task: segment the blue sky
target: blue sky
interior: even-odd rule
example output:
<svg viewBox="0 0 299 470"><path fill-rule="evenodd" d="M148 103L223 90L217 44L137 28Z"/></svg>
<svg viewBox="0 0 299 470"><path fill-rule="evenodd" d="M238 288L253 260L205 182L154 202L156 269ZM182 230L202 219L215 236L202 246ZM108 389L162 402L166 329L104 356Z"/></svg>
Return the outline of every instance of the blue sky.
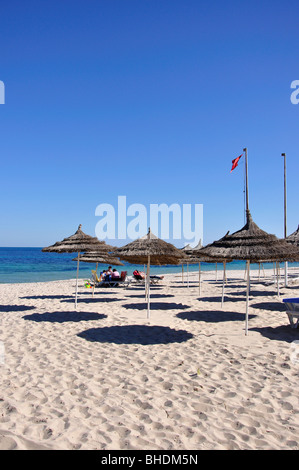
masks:
<svg viewBox="0 0 299 470"><path fill-rule="evenodd" d="M298 60L298 24L299 6L297 1L219 1L205 2L198 0L111 0L13 1L1 3L1 47L0 78L5 84L5 104L0 106L0 144L1 166L0 207L0 246L45 246L72 234L80 222L85 232L93 235L98 218L94 215L97 205L103 203L116 204L118 195L126 195L128 203L204 204L204 243L220 238L228 229L232 232L240 228L244 221L243 188L243 163L231 174L231 160L241 154L243 147L248 147L250 208L254 219L262 229L283 236L283 151L287 154L288 184L288 233L293 232L299 223L298 204L298 140L299 106L291 103L291 81L299 79Z"/></svg>

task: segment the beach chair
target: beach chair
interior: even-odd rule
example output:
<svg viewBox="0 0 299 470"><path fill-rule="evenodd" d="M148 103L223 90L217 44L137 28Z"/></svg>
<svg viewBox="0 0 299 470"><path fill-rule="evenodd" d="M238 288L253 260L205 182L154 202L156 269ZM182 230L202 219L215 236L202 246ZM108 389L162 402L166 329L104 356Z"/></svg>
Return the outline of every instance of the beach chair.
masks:
<svg viewBox="0 0 299 470"><path fill-rule="evenodd" d="M288 316L290 324L292 328L298 328L299 324L299 298L292 298L288 299L283 299L283 301L286 305L287 310L286 312Z"/></svg>
<svg viewBox="0 0 299 470"><path fill-rule="evenodd" d="M146 281L146 278L143 278L139 275L135 275L133 272L133 277L135 282L138 284L144 285ZM157 278L154 276L150 276L150 284L153 285L157 284L163 279L161 278Z"/></svg>
<svg viewBox="0 0 299 470"><path fill-rule="evenodd" d="M122 271L121 274L120 279L113 280L113 281L118 283L118 285L123 285L127 287L130 283L130 280L127 275L127 271Z"/></svg>
<svg viewBox="0 0 299 470"><path fill-rule="evenodd" d="M150 276L150 284L156 285L154 284L159 284L160 282L164 277L165 276L161 277Z"/></svg>
<svg viewBox="0 0 299 470"><path fill-rule="evenodd" d="M92 279L89 281L93 284L95 284L95 286L101 283L100 279L99 279L95 270L92 270Z"/></svg>
<svg viewBox="0 0 299 470"><path fill-rule="evenodd" d="M92 271L96 287L117 287L120 285L128 286L130 282L130 281L127 277L127 271L122 271L119 279L115 279L107 280L109 279L100 280L97 275L95 271Z"/></svg>
<svg viewBox="0 0 299 470"><path fill-rule="evenodd" d="M114 281L109 281L104 279L102 280L98 277L97 273L93 270L92 271L92 284L94 284L96 288L97 287L113 287Z"/></svg>

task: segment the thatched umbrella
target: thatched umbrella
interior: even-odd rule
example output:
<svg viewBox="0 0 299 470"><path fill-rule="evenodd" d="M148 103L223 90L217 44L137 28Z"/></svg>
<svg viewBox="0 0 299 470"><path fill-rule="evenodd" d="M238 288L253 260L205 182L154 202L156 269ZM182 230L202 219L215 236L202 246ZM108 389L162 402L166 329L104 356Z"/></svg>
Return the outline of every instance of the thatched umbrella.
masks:
<svg viewBox="0 0 299 470"><path fill-rule="evenodd" d="M160 239L152 233L149 228L148 234L122 247L115 250L113 254L117 256L122 260L137 264L147 264L146 286L147 308L147 318L150 318L150 265L165 265L167 264L178 265L185 256L182 251L176 248L175 246Z"/></svg>
<svg viewBox="0 0 299 470"><path fill-rule="evenodd" d="M68 253L78 253L77 264L76 288L75 299L75 306L77 309L77 304L78 282L79 271L80 253L90 251L110 251L110 247L106 245L105 241L100 241L95 237L85 234L82 230L82 225L80 224L76 233L51 246L42 249L43 252Z"/></svg>
<svg viewBox="0 0 299 470"><path fill-rule="evenodd" d="M197 258L192 256L191 251L192 250L190 246L190 248L188 248L188 252L185 248L187 247L183 248L182 251L184 251L184 257L181 261L182 267L182 283L184 283L184 264L188 265L187 266L187 285L189 289L189 264L195 265L193 264L198 264L198 260Z"/></svg>
<svg viewBox="0 0 299 470"><path fill-rule="evenodd" d="M185 255L188 255L182 259L182 281L184 284L184 262L186 262L187 266L187 284L189 288L189 264L197 264L198 260L192 256L192 254L193 250L197 250L201 248L202 244L201 240L199 240L199 242L196 247L192 248L190 244L188 244L180 250L183 251Z"/></svg>
<svg viewBox="0 0 299 470"><path fill-rule="evenodd" d="M108 253L108 250L111 251L116 248L108 245L105 245L105 250L103 251L99 251L87 252L80 256L80 260L81 262L92 263L96 264L96 272L97 274L98 264L107 264L117 266L124 266L124 264L117 258ZM94 296L95 282L93 284L93 289L92 296ZM78 261L78 257L73 259L73 261Z"/></svg>
<svg viewBox="0 0 299 470"><path fill-rule="evenodd" d="M247 263L247 284L246 307L246 324L245 331L247 336L248 332L248 316L249 294L250 270L250 262L259 260L261 262L264 260L270 260L278 262L283 261L287 261L299 259L299 250L286 242L284 239L279 239L274 235L269 234L261 229L254 223L249 210L247 210L247 221L245 226L240 230L231 234L227 233L224 237L203 248L199 251L200 254L212 258L221 258L225 260L245 260Z"/></svg>
<svg viewBox="0 0 299 470"><path fill-rule="evenodd" d="M297 230L288 236L285 240L290 243L294 245L295 245L299 246L299 224Z"/></svg>
<svg viewBox="0 0 299 470"><path fill-rule="evenodd" d="M191 251L193 252L187 252L187 254L193 258L191 258L193 262L192 264L197 264L198 262L199 268L199 295L201 295L201 263L203 262L216 264L216 282L217 280L217 265L219 263L223 263L223 278L222 299L222 304L223 306L224 298L224 285L226 281L227 283L226 270L226 263L231 261L229 261L219 258L215 258L215 259L205 256L200 253L202 249L197 250L196 252L195 249Z"/></svg>
<svg viewBox="0 0 299 470"><path fill-rule="evenodd" d="M291 246L283 239L279 239L274 235L269 234L258 227L253 220L249 211L247 213L247 222L242 229L232 234L228 234L224 237L201 249L200 253L211 258L222 258L228 260L234 260L257 261L270 260L280 262L287 260L292 260L298 258L299 250Z"/></svg>
<svg viewBox="0 0 299 470"><path fill-rule="evenodd" d="M197 247L193 248L192 251L188 251L187 254L191 255L195 260L197 258L199 265L199 296L201 293L201 262L211 263L215 263L216 265L216 281L217 279L217 264L222 262L223 266L223 275L222 296L222 305L223 307L224 299L224 286L226 281L227 283L226 270L226 263L231 261L229 261L220 257L218 258L212 258L202 253L202 248L201 244L198 244ZM226 236L230 232L227 232Z"/></svg>

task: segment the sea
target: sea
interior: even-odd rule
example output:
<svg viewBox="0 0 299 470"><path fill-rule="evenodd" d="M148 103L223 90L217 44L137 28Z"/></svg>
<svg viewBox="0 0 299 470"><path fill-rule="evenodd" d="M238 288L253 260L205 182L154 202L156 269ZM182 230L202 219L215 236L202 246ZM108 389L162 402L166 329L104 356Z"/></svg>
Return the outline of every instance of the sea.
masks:
<svg viewBox="0 0 299 470"><path fill-rule="evenodd" d="M77 262L72 260L77 256L76 253L70 254L44 253L40 247L26 248L0 247L0 283L27 283L65 280L72 279L76 276ZM171 266L151 266L151 274L182 273L182 266ZM86 280L91 278L91 270L95 268L95 264L81 262L80 265L79 277ZM136 265L124 262L124 266L115 267L120 271L127 271L130 276L135 269L143 271L145 266ZM240 270L245 269L245 261L233 261L227 265L227 270ZM201 271L208 271L215 270L215 264L209 263L201 263ZM189 265L189 272L198 271L198 265ZM273 263L264 263L262 267L273 269ZM107 269L108 265L99 264L98 271ZM219 271L223 269L222 264L218 264L217 268ZM251 265L251 269L258 269L259 265ZM299 266L299 263L289 263L290 266ZM186 272L187 268L185 264L184 271Z"/></svg>

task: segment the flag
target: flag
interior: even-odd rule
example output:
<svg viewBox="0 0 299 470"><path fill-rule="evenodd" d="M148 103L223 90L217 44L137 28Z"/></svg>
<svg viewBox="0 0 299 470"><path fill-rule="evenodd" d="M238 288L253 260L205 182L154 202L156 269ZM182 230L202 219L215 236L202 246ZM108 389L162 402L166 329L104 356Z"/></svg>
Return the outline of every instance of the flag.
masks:
<svg viewBox="0 0 299 470"><path fill-rule="evenodd" d="M231 173L238 165L238 163L240 159L243 155L243 154L241 155L235 159L233 160L232 161L232 166Z"/></svg>

